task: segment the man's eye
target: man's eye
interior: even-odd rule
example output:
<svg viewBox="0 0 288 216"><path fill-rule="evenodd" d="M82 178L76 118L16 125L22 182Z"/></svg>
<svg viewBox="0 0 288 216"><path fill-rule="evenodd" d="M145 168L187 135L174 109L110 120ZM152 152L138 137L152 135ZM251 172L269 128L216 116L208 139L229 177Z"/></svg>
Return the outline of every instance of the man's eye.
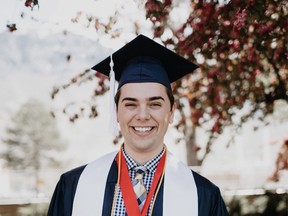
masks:
<svg viewBox="0 0 288 216"><path fill-rule="evenodd" d="M127 107L133 107L137 105L132 103L128 103L124 105Z"/></svg>
<svg viewBox="0 0 288 216"><path fill-rule="evenodd" d="M154 108L153 107L155 108L160 107L161 107L161 104L159 103L152 103L151 105L150 103L150 107Z"/></svg>

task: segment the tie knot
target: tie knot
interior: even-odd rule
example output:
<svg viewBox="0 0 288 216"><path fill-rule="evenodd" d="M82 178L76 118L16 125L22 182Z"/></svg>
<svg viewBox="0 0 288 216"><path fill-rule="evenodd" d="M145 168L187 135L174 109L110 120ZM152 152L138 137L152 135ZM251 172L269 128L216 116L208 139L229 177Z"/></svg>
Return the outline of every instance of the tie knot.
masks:
<svg viewBox="0 0 288 216"><path fill-rule="evenodd" d="M146 167L142 166L137 166L139 167L135 167L136 175L135 174L135 179L142 179L147 170Z"/></svg>

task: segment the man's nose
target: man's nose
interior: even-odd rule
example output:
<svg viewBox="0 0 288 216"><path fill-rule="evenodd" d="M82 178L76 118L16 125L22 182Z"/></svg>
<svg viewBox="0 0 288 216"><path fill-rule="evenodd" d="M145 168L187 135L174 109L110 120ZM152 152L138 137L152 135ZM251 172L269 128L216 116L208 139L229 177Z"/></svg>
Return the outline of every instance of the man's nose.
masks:
<svg viewBox="0 0 288 216"><path fill-rule="evenodd" d="M149 110L147 106L140 106L137 114L137 119L140 120L147 120L151 118L151 116Z"/></svg>

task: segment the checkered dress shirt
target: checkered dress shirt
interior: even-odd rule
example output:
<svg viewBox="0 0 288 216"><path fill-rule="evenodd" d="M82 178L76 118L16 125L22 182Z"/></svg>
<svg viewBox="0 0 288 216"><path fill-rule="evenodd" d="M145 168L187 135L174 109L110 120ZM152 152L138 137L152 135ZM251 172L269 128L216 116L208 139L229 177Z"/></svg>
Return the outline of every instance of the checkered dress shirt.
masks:
<svg viewBox="0 0 288 216"><path fill-rule="evenodd" d="M147 172L144 176L143 178L143 182L146 188L147 192L149 192L157 166L160 160L164 153L164 147L163 150L155 157L144 164L145 168L147 168ZM118 187L118 191L115 204L114 211L114 216L125 216L127 215L122 194L120 187ZM134 168L140 165L135 162L125 151L124 147L123 145L122 151L126 161L131 181L135 178L135 172ZM147 215L148 216L151 209L151 202L150 205ZM153 197L151 201L152 203L153 199Z"/></svg>

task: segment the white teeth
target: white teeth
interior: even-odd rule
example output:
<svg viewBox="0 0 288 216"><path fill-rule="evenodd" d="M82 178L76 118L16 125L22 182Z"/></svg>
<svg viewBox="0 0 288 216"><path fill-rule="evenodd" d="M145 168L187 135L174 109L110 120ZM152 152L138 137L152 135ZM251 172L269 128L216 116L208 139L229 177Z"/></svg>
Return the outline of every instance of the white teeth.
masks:
<svg viewBox="0 0 288 216"><path fill-rule="evenodd" d="M134 127L135 130L139 132L146 132L151 130L153 128L151 127Z"/></svg>

